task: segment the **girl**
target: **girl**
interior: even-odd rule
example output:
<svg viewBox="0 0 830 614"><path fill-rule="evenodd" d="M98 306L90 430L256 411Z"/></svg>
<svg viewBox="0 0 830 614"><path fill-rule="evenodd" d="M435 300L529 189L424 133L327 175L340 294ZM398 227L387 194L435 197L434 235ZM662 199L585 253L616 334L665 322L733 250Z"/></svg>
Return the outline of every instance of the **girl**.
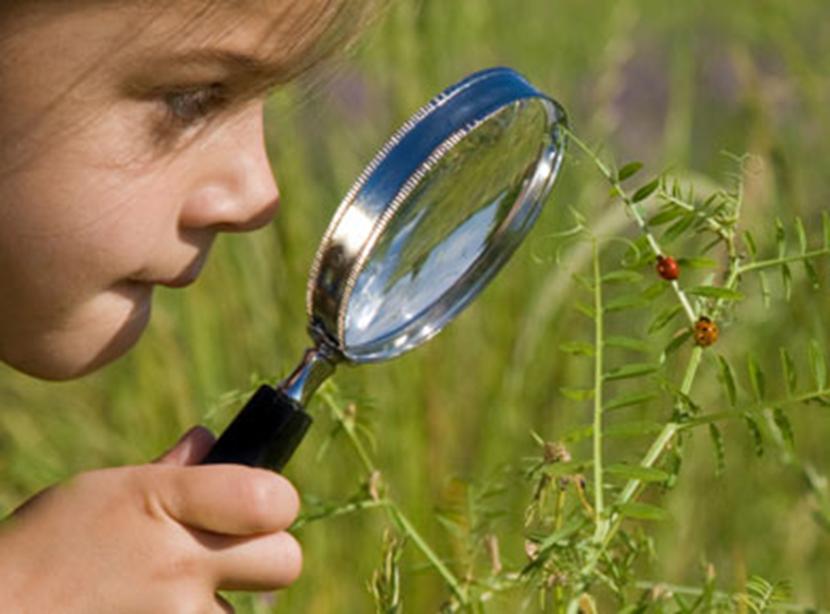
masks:
<svg viewBox="0 0 830 614"><path fill-rule="evenodd" d="M0 360L34 376L55 380L81 376L115 359L135 343L148 321L154 286L184 287L196 279L217 233L255 230L268 222L277 208L278 194L263 147L262 104L267 87L294 77L342 45L370 11L367 3L350 0L181 0L177 2L100 0L23 0L0 5ZM298 494L283 477L265 471L235 466L194 466L212 445L212 435L196 428L154 464L89 472L37 495L0 526L0 611L14 612L227 612L231 607L216 594L217 589L266 590L289 585L301 571L301 548L286 531L298 512Z"/></svg>

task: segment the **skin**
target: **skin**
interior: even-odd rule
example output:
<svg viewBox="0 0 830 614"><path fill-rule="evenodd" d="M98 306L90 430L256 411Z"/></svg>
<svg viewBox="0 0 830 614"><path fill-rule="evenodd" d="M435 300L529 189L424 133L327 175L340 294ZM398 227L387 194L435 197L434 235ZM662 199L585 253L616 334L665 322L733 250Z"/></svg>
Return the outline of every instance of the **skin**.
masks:
<svg viewBox="0 0 830 614"><path fill-rule="evenodd" d="M65 379L85 374L120 356L136 342L148 322L154 286L184 286L194 281L218 232L251 231L270 221L277 207L278 193L263 145L262 95L267 78L277 81L292 68L300 49L283 54L311 9L291 10L279 2L235 2L201 16L193 3L174 3L175 9L154 10L143 3L88 3L75 10L43 8L5 20L8 33L0 41L0 189L0 271L4 283L0 299L0 360L40 378Z"/></svg>
<svg viewBox="0 0 830 614"><path fill-rule="evenodd" d="M262 108L266 86L290 77L307 53L326 1L164 2L53 2L42 0L0 9L0 360L40 378L65 379L85 374L115 359L134 344L148 322L155 286L183 287L196 280L217 233L255 230L269 221L277 209L278 193L263 145ZM0 526L0 610L20 612L227 612L231 608L215 594L219 589L270 590L288 585L299 575L302 557L298 543L285 531L298 513L298 494L284 478L269 472L237 466L195 466L214 441L208 432L196 428L157 463L90 472L40 493Z"/></svg>
<svg viewBox="0 0 830 614"><path fill-rule="evenodd" d="M300 502L295 491L285 478L267 471L232 465L190 466L205 455L214 438L200 428L187 434L180 443L153 465L107 469L85 473L64 484L42 492L16 512L0 536L0 601L3 611L35 614L43 612L89 613L232 613L230 605L215 593L219 590L270 590L287 586L299 576L302 559L299 544L285 531L296 516Z"/></svg>

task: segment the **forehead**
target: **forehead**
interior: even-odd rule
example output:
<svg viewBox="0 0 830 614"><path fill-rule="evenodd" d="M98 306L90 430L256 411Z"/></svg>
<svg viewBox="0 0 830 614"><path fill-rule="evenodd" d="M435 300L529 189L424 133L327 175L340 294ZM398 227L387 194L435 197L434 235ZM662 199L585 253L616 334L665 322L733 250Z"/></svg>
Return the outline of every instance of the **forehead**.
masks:
<svg viewBox="0 0 830 614"><path fill-rule="evenodd" d="M301 55L332 26L342 0L224 0L220 1L190 0L160 7L154 2L145 4L137 9L147 27L145 45L161 44L166 47L181 48L196 45L221 45L231 51L257 52L258 57L278 59Z"/></svg>
<svg viewBox="0 0 830 614"><path fill-rule="evenodd" d="M6 4L0 0L0 27L4 31L1 39L16 39L30 46L38 39L46 39L62 49L60 57L80 55L85 51L96 52L106 49L108 53L97 60L116 60L145 52L179 52L213 47L231 53L251 55L275 66L303 63L314 54L315 46L334 28L347 1L356 0L178 0L174 3L157 0L132 1L116 0L34 0ZM33 31L45 36L31 38Z"/></svg>

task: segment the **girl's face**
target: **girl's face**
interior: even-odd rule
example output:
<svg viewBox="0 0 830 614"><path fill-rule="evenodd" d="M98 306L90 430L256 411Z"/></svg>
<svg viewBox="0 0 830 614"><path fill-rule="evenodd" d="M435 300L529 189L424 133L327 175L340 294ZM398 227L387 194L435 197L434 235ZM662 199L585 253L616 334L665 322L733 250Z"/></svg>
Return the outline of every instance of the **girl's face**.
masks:
<svg viewBox="0 0 830 614"><path fill-rule="evenodd" d="M317 1L175 2L165 9L152 8L145 2L20 2L25 9L0 9L0 359L35 376L60 379L81 375L119 356L137 340L148 320L154 286L182 287L196 280L217 232L253 230L267 223L277 209L278 193L264 149L261 93L268 79L278 79L305 53L297 32L309 29Z"/></svg>

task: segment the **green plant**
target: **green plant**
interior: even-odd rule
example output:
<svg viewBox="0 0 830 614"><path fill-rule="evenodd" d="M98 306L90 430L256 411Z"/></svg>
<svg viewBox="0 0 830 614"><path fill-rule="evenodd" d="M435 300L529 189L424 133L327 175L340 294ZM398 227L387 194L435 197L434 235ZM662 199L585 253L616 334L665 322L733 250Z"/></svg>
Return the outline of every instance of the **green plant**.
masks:
<svg viewBox="0 0 830 614"><path fill-rule="evenodd" d="M697 195L693 185L664 174L630 190L626 188L643 166L636 162L613 168L573 133L571 146L595 167L610 188L609 207L624 207L639 232L635 238L595 235L583 214L573 208L574 225L550 237L561 252L578 240L591 245L590 270L573 275L580 296L573 307L592 323L593 336L564 342L560 349L573 360L591 363L588 384L561 386L562 395L591 409L591 419L551 441L533 433L537 456L519 460L483 484L462 483L438 517L456 542L463 544L448 563L421 535L383 484L382 471L372 458L370 425L358 419L357 406L331 384L321 395L335 425L329 437L345 436L363 464L364 475L355 495L343 504L317 502L300 523L373 508L383 508L399 538L386 537L384 564L371 584L379 612L400 612L400 553L403 536L449 587L445 611L486 611L488 602L510 595L524 609L570 613L599 611L604 603L624 612L805 611L788 602L789 584L753 576L735 593L716 590L716 569L707 563L700 587L677 586L640 579L648 561L656 556L649 526L669 516L661 497L681 480L687 440L695 430L709 432L718 475L725 470L724 422L743 422L759 456L771 445L785 463L801 472L815 493L817 522L830 529L827 482L798 457L789 413L800 407L830 408L826 358L818 342L811 342L805 358L811 381L802 384L790 349L781 348L780 386L771 386L771 377L751 351L741 356L740 343L731 338L731 327L756 292L767 307L773 299L770 275L780 275L781 300L791 299L795 266L803 267L809 285L820 288L815 262L830 255L830 215L825 210L812 226L821 230L810 238L801 219L795 218L789 233L782 220L775 220L769 248L739 224L745 206L741 170L752 158L731 157L738 170L734 186ZM524 479L528 501L524 522L527 562L512 566L502 563L494 521L502 514L499 499L518 472ZM654 264L670 254L679 254L679 279L665 279L664 270ZM740 389L737 362L746 362L747 392ZM714 378L720 383L720 397L698 391L714 385ZM647 322L645 337L632 333L635 322ZM621 439L650 442L622 447L614 444ZM647 405L654 409L637 415L625 414ZM788 244L788 234L795 235L795 246Z"/></svg>
<svg viewBox="0 0 830 614"><path fill-rule="evenodd" d="M694 184L697 202L722 189L723 168L739 174L745 200L739 228L751 230L761 259L776 256L775 219L779 215L797 252L796 215L801 216L812 246L821 246L821 216L830 196L825 170L830 132L827 91L830 57L826 1L668 3L658 0L529 0L518 7L514 0L402 0L331 83L317 81L313 93L289 87L269 103L268 139L284 203L276 224L254 235L222 239L197 285L183 293L160 289L148 335L125 360L92 377L68 384L44 384L4 370L0 374L0 510L6 514L34 493L81 470L153 459L196 422L222 428L258 382L288 374L307 344L302 298L313 251L340 198L386 136L440 88L486 65L511 65L565 105L582 138L601 143L619 159L641 158L647 170L674 163L685 192ZM531 611L570 591L560 574L516 576L529 562L526 538L545 539L560 498L563 528L593 500L592 441L583 429L593 422L593 399L571 400L593 384L594 361L573 343L591 344L595 323L574 308L579 284L572 272L592 277L592 238L550 237L563 229L572 202L599 243L601 274L629 268L639 280L604 283L605 305L640 286L647 299L657 278L645 244L640 268L629 266L638 229L623 205L608 198L609 183L573 144L552 201L506 271L463 316L430 344L390 364L339 371L329 391L340 409L356 402L358 432L392 499L462 587L469 582L472 605L483 579L505 590L481 592L487 612ZM682 430L681 472L668 486L655 482L636 500L661 506L663 521L626 521L622 529L645 536L629 593L661 608L669 591L692 604L702 597L750 612L733 597L748 593L751 574L792 580L792 601L828 607L830 548L826 442L830 429L824 409L815 403L784 406L797 448L791 452L763 410L756 413L765 455L757 458L752 432L742 417ZM322 399L313 408L318 422L286 470L306 499L307 520L336 508L337 514L299 529L306 565L298 584L270 599L234 595L238 612L365 612L373 609L366 583L384 566L380 554L389 516L362 488L368 475L344 432ZM813 291L803 265L790 264L792 299L786 302L781 269L748 274L732 316L718 320L723 338L704 352L690 399L706 414L731 410L716 354L723 354L733 369L738 406L753 405L747 354L763 368L765 396L772 400L788 396L783 364L790 360L801 393L811 389L810 345L828 346L830 293ZM606 402L625 394L653 397L603 414L605 464L637 464L657 434L673 413L672 396L658 385L663 372L678 380L694 346L686 339L652 374L607 383ZM605 320L607 366L656 362L676 331L688 328L676 313L667 326L648 332L658 313L680 307L664 280L663 293L648 306L609 311ZM432 612L452 594L443 578L411 539L397 557L400 605L406 612ZM720 247L699 257L708 235L687 231L665 247L680 263L682 288L724 282L717 272L726 268ZM549 463L532 476L527 472L544 459L546 448L527 434L533 430L543 442L561 442L574 464ZM615 611L613 595L597 583L598 610ZM717 154L721 148L754 154L738 165ZM639 204L649 220L660 200L658 190ZM830 258L813 260L820 281L830 276ZM567 478L565 492L550 487L545 474ZM679 462L671 448L660 462ZM617 493L605 491L604 504L611 506ZM580 535L594 537L590 522ZM605 470L607 483L621 481Z"/></svg>

